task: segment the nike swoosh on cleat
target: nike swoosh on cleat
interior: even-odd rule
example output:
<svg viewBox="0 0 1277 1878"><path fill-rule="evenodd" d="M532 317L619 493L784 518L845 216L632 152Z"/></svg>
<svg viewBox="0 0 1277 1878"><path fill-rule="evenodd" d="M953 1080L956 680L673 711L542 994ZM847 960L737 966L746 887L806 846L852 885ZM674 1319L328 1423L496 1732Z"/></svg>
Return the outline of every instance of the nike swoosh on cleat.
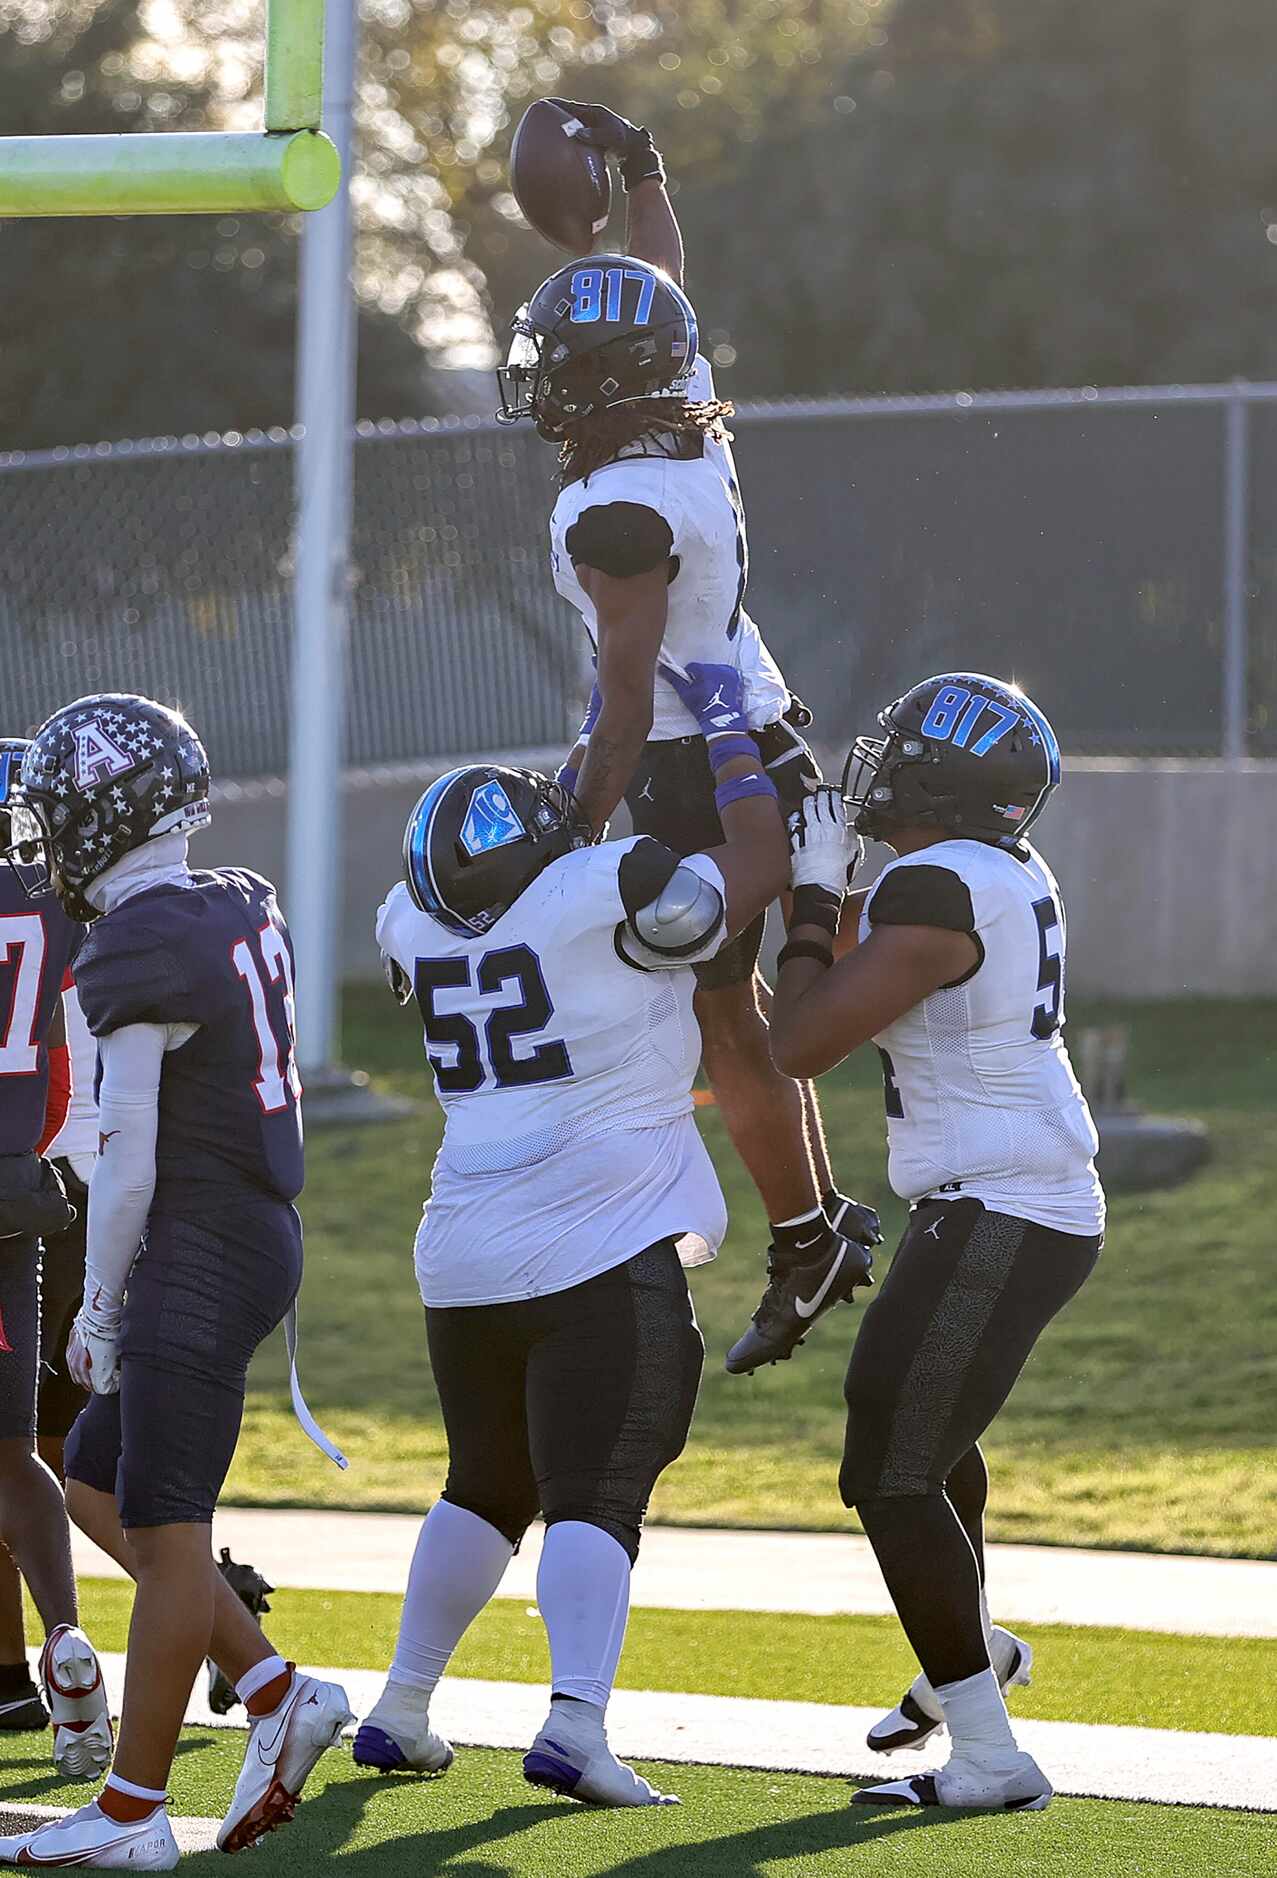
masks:
<svg viewBox="0 0 1277 1878"><path fill-rule="evenodd" d="M841 1269L846 1257L846 1247L839 1252L837 1259L827 1273L813 1299L806 1301L798 1297L794 1298L794 1308L799 1317L805 1320L813 1318L823 1305L831 1286Z"/></svg>
<svg viewBox="0 0 1277 1878"><path fill-rule="evenodd" d="M269 1751L264 1752L260 1738L256 1742L259 1755L263 1764L268 1765L272 1759L277 1759L282 1743L284 1733L297 1705L300 1694L298 1689L288 1703L284 1714L277 1726L274 1741Z"/></svg>

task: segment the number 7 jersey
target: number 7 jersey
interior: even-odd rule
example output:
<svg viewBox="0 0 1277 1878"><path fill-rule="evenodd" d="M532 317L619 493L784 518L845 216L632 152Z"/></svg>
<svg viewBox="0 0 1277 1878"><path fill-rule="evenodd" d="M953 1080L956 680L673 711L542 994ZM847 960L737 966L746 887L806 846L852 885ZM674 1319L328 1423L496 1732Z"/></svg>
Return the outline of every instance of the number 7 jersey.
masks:
<svg viewBox="0 0 1277 1878"><path fill-rule="evenodd" d="M1064 1022L1065 916L1057 884L1043 858L1026 843L1013 851L971 839L951 839L890 863L870 892L861 919L862 942L876 925L927 925L971 932L981 956L968 975L922 1000L874 1038L882 1057L892 1188L907 1201L958 1193L980 1199L988 1209L1087 1236L1104 1230L1104 1195L1093 1163L1099 1139L1060 1033Z"/></svg>
<svg viewBox="0 0 1277 1878"><path fill-rule="evenodd" d="M189 1213L193 1207L240 1204L257 1196L292 1201L304 1184L299 1082L294 1055L293 953L288 931L270 883L247 870L221 869L191 874L188 882L158 885L126 899L92 925L75 963L76 990L89 1028L97 1038L136 1023L170 1026L190 1034L165 1054L160 1088L154 1212Z"/></svg>

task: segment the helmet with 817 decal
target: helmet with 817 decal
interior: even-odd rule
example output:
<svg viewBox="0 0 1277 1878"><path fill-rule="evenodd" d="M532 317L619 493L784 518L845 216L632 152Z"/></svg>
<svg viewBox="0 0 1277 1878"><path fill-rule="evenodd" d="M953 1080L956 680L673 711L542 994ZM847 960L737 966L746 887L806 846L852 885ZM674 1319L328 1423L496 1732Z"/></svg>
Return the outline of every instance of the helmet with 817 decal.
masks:
<svg viewBox="0 0 1277 1878"><path fill-rule="evenodd" d="M501 402L498 420L509 423L531 416L547 439L560 439L564 426L626 402L682 395L699 350L696 314L683 292L663 271L631 256L603 253L570 263L543 282L512 322L514 336L505 365L497 373Z"/></svg>
<svg viewBox="0 0 1277 1878"><path fill-rule="evenodd" d="M930 678L913 687L878 716L885 737L856 739L844 767L842 789L857 832L890 843L893 829L908 825L939 826L954 835L1012 848L1032 827L1061 778L1060 746L1047 718L1016 684L983 675L948 673Z"/></svg>

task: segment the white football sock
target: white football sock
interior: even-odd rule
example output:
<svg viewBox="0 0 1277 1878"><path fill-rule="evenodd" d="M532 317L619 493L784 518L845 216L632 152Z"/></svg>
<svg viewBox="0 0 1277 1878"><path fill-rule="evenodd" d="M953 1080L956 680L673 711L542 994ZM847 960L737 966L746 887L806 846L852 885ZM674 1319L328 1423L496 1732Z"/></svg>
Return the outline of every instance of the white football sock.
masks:
<svg viewBox="0 0 1277 1878"><path fill-rule="evenodd" d="M289 1674L289 1664L276 1653L265 1658L250 1667L235 1685L236 1693L245 1706L263 1689L278 1678Z"/></svg>
<svg viewBox="0 0 1277 1878"><path fill-rule="evenodd" d="M423 1709L464 1632L496 1592L515 1549L506 1537L478 1516L443 1499L432 1507L422 1525L411 1566L394 1656L388 1675L389 1682L421 1693Z"/></svg>
<svg viewBox="0 0 1277 1878"><path fill-rule="evenodd" d="M629 1607L630 1559L621 1544L602 1529L586 1522L564 1521L553 1524L547 1532L539 1566L537 1585L538 1605L549 1636L553 1695L570 1697L606 1709L625 1635Z"/></svg>
<svg viewBox="0 0 1277 1878"><path fill-rule="evenodd" d="M1018 1752L996 1673L989 1668L963 1680L937 1688L935 1694L941 1706L955 1753L980 1758L1003 1758Z"/></svg>

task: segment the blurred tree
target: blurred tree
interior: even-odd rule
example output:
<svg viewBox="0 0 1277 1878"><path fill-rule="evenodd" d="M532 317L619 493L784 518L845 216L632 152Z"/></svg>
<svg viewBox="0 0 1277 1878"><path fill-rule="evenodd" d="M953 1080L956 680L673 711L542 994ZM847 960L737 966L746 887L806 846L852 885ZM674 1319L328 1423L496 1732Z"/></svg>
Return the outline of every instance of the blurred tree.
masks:
<svg viewBox="0 0 1277 1878"><path fill-rule="evenodd" d="M7 290L0 298L0 448L34 448L72 441L288 424L293 414L293 336L296 301L297 217L249 216L9 221L0 228L0 250ZM9 135L195 128L216 120L217 85L198 54L165 71L148 56L144 0L3 1L0 5L0 123ZM360 411L418 413L432 409L432 392L421 348L398 320L371 302L360 311Z"/></svg>
<svg viewBox="0 0 1277 1878"><path fill-rule="evenodd" d="M1277 54L1277 14L1248 0L1065 0L900 0L877 9L873 43L823 75L822 90L791 110L781 87L761 136L708 174L683 168L679 205L689 234L691 283L723 360L740 359L726 383L739 395L1165 381L1277 376L1277 325L1271 316L1277 259L1277 131L1269 79ZM677 164L679 131L668 113L661 130ZM713 256L698 276L696 255Z"/></svg>
<svg viewBox="0 0 1277 1878"><path fill-rule="evenodd" d="M520 222L505 179L509 135L526 100L550 92L599 98L650 124L667 153L689 239L689 280L725 389L746 395L1277 374L1277 330L1269 312L1277 230L1277 125L1268 96L1277 43L1277 13L1247 0L910 0L361 0L359 239L361 414L429 411L438 392L422 361L488 365L513 308L560 257ZM10 223L0 233L10 290L0 311L0 445L269 424L290 417L296 223L283 217ZM0 122L11 132L251 125L259 120L262 0L0 0Z"/></svg>

